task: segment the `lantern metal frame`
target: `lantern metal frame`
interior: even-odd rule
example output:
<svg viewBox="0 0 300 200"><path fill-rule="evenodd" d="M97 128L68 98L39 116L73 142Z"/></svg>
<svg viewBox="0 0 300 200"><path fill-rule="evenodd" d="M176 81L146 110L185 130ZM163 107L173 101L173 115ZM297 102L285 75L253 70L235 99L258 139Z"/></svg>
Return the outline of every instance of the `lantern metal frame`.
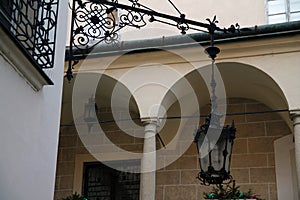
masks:
<svg viewBox="0 0 300 200"><path fill-rule="evenodd" d="M98 122L97 114L98 108L94 98L93 95L88 99L88 101L89 102L85 103L84 112L84 120L87 124L88 128L88 132L92 131L91 130L91 129L96 122Z"/></svg>
<svg viewBox="0 0 300 200"><path fill-rule="evenodd" d="M217 126L213 126L211 123L211 114L206 119L205 123L197 130L195 136L194 140L197 146L197 151L199 154L199 162L201 169L197 177L203 185L217 184L220 188L222 184L227 184L231 183L233 179L230 173L230 163L231 159L232 149L234 142L236 130L235 126L233 121L231 126L228 125L223 127ZM215 145L217 145L219 141L225 142L224 149L217 149L221 152L216 152L223 157L221 165L221 168L217 170L213 164L212 157L212 153L214 150L214 148L209 149L209 151L204 153L206 156L202 157L200 154L201 145L202 145L204 141L200 139L207 138L208 129L213 132L220 132L220 136L217 141ZM207 170L204 170L201 164L203 161L201 160L208 156L209 164Z"/></svg>

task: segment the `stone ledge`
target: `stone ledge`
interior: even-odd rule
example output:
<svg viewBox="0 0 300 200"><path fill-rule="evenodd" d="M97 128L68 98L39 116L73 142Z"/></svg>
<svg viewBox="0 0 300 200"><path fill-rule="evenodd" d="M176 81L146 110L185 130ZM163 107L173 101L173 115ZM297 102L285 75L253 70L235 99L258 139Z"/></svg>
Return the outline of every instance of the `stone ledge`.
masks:
<svg viewBox="0 0 300 200"><path fill-rule="evenodd" d="M4 31L2 27L0 25L0 54L18 73L35 91L39 91L44 85L53 85L52 81L48 78L46 76L42 70L35 67L23 53L19 48L11 39L8 34Z"/></svg>

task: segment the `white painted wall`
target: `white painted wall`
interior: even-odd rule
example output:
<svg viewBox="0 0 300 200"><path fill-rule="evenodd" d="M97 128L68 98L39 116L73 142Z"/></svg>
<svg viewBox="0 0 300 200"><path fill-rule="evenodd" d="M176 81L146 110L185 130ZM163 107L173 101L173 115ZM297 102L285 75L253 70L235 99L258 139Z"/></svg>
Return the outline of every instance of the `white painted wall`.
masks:
<svg viewBox="0 0 300 200"><path fill-rule="evenodd" d="M55 69L52 71L53 75L54 86L46 86L38 92L35 92L1 55L0 58L0 92L1 96L0 101L0 174L0 200L53 200L55 177L58 142L61 102L65 41L67 18L67 1L60 1L59 10L59 15L56 48Z"/></svg>
<svg viewBox="0 0 300 200"><path fill-rule="evenodd" d="M276 176L278 196L278 200L284 200L288 199L293 200L299 200L299 194L297 194L297 184L295 160L295 149L293 139L293 135L291 134L284 137L278 139L274 142L275 158L275 162Z"/></svg>

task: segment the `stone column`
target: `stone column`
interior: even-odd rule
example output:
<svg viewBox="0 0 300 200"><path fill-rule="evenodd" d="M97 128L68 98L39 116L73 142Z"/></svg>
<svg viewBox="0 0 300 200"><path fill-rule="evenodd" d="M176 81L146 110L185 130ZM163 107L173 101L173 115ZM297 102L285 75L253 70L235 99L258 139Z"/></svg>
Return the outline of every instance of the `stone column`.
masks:
<svg viewBox="0 0 300 200"><path fill-rule="evenodd" d="M156 141L155 137L157 130L157 128L158 124L156 119L146 119L148 120L143 120L145 127L144 145L143 148L143 156L141 162L141 185L140 192L141 200L155 200L155 183L156 161Z"/></svg>
<svg viewBox="0 0 300 200"><path fill-rule="evenodd" d="M293 121L294 132L295 150L296 168L297 172L298 188L298 192L300 192L300 110L296 110L298 111L291 111L290 114L291 118Z"/></svg>

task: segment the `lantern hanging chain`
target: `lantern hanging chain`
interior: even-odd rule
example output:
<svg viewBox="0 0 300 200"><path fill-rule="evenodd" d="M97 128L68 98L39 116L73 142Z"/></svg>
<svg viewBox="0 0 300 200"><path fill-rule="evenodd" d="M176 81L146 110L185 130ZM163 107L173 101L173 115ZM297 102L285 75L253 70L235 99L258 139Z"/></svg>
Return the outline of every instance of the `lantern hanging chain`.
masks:
<svg viewBox="0 0 300 200"><path fill-rule="evenodd" d="M171 0L168 0L168 1L179 14L182 15L182 14L178 8L176 6Z"/></svg>
<svg viewBox="0 0 300 200"><path fill-rule="evenodd" d="M211 82L210 84L212 92L211 97L212 113L215 114L217 113L217 97L215 93L216 86L216 82L214 78L214 73L215 61L216 60L212 59L211 70Z"/></svg>
<svg viewBox="0 0 300 200"><path fill-rule="evenodd" d="M212 92L211 99L211 100L213 111L215 111L217 106L216 103L216 96L215 94L216 82L214 78L214 71L215 59L209 55L211 58L211 82L210 84ZM214 31L210 30L210 46L213 47L214 45Z"/></svg>
<svg viewBox="0 0 300 200"><path fill-rule="evenodd" d="M218 23L218 20L217 22L216 17L214 17L213 20L207 19L208 22L209 20L210 26L209 30L210 38L210 46L205 49L205 51L211 59L211 81L210 85L211 93L210 97L211 105L211 114L208 115L208 118L212 126L219 127L220 125L220 119L225 115L220 114L217 110L218 106L217 105L216 86L217 85L214 75L215 77L215 59L220 50L219 48L214 46L214 36L216 29L216 23Z"/></svg>

